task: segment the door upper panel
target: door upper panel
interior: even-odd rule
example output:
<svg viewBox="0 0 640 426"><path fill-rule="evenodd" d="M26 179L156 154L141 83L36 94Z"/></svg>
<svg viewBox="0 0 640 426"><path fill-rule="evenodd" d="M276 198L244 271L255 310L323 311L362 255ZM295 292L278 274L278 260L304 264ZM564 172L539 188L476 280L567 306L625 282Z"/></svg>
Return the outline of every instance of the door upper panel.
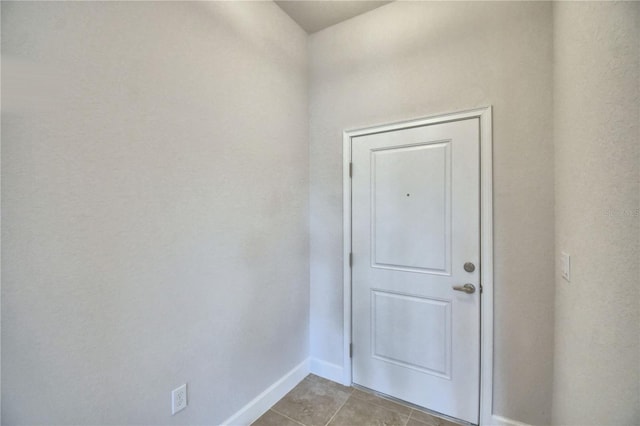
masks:
<svg viewBox="0 0 640 426"><path fill-rule="evenodd" d="M438 141L405 146L377 149L371 151L372 241L371 239L372 266L382 268L409 270L425 273L450 274L451 266L451 154L450 141Z"/></svg>

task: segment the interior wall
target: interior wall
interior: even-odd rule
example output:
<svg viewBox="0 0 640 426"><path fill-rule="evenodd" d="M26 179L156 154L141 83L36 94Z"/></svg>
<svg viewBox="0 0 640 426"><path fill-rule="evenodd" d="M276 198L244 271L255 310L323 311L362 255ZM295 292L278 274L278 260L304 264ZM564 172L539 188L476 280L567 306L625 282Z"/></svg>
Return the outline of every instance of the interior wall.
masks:
<svg viewBox="0 0 640 426"><path fill-rule="evenodd" d="M495 312L494 413L529 424L550 424L551 406L553 344L554 256L552 106L552 8L550 2L395 2L310 36L310 150L311 278L311 356L324 367L331 365L336 372L343 368L342 215L342 134L344 130L491 105L493 109L494 166Z"/></svg>
<svg viewBox="0 0 640 426"><path fill-rule="evenodd" d="M2 2L2 368L3 424L218 424L308 357L308 136L306 58L306 34L272 2ZM189 407L172 418L170 410L170 390L188 382Z"/></svg>
<svg viewBox="0 0 640 426"><path fill-rule="evenodd" d="M556 169L556 245L558 257L562 251L571 254L571 283L556 275L555 364L553 415L554 424L572 425L640 424L640 182L640 4L636 2L554 2L554 126Z"/></svg>

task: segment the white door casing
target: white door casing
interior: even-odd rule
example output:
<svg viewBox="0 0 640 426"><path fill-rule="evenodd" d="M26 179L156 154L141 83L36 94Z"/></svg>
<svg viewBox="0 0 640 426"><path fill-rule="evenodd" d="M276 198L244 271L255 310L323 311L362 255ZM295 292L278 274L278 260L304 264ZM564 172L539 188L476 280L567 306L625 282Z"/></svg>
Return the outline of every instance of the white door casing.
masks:
<svg viewBox="0 0 640 426"><path fill-rule="evenodd" d="M491 123L490 108L345 132L345 259L353 253L353 270L345 266L345 384L355 383L472 423L487 423L491 417L492 300ZM477 288L473 294L456 291L451 287L471 283ZM476 264L476 271L468 272L463 269L465 261ZM348 351L353 341L353 377ZM349 179L353 162L354 178Z"/></svg>

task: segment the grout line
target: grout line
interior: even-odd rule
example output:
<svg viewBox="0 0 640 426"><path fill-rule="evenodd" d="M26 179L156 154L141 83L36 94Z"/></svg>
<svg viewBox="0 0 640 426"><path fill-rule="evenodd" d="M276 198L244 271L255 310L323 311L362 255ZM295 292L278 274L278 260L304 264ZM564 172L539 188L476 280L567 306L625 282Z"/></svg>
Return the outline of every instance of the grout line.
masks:
<svg viewBox="0 0 640 426"><path fill-rule="evenodd" d="M427 408L416 406L415 405L378 392L361 386L354 387L362 392L363 392L381 399L392 402L411 409L410 416L413 420L423 425L430 426L435 426L431 423L428 423L424 421L416 419L413 415L414 412L418 412L426 414L438 420L439 424L443 421L451 423L457 426L474 426L471 424L441 413L435 412ZM389 408L380 406L374 402L370 402L370 403L392 411L395 411Z"/></svg>
<svg viewBox="0 0 640 426"><path fill-rule="evenodd" d="M394 412L401 415L410 417L410 415L413 410L413 408L395 401L382 397L374 393L370 393L362 391L362 392L375 397L375 398L383 400L396 405L410 410L408 415L404 413L395 408L391 408L387 406L383 406L375 401L366 400L363 398L361 398L354 394L353 396L358 399L362 401L367 402L378 407Z"/></svg>
<svg viewBox="0 0 640 426"><path fill-rule="evenodd" d="M420 425L429 426L433 426L433 425L426 423L413 417L414 412L419 411L417 410L412 408L409 416L409 420L406 421L412 420L419 424Z"/></svg>
<svg viewBox="0 0 640 426"><path fill-rule="evenodd" d="M420 410L412 409L409 419L413 420L413 421L422 426L436 426L431 423L426 423L422 421L412 417L414 411L418 411ZM407 424L408 422L410 420L407 420Z"/></svg>
<svg viewBox="0 0 640 426"><path fill-rule="evenodd" d="M408 426L407 425L411 417L411 414L412 408L406 418L405 423L404 421L404 426ZM403 414L396 412L398 414L403 415Z"/></svg>
<svg viewBox="0 0 640 426"><path fill-rule="evenodd" d="M328 426L337 414L344 406L353 395L353 387L351 387L351 391L349 394L349 395L344 402L336 411L327 422L324 426Z"/></svg>
<svg viewBox="0 0 640 426"><path fill-rule="evenodd" d="M307 426L305 425L299 421L296 420L272 408L270 410L281 416L286 418L302 426Z"/></svg>

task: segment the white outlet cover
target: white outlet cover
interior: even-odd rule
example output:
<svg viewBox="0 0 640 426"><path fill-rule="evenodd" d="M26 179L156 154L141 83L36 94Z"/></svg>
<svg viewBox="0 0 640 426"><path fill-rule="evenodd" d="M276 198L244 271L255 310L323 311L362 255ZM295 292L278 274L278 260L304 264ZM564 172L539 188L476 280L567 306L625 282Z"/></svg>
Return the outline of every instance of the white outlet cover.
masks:
<svg viewBox="0 0 640 426"><path fill-rule="evenodd" d="M562 278L569 282L571 281L571 264L570 257L569 253L561 252L561 274Z"/></svg>
<svg viewBox="0 0 640 426"><path fill-rule="evenodd" d="M172 415L173 415L187 407L187 385L183 383L183 385L173 390L171 394L172 398Z"/></svg>

